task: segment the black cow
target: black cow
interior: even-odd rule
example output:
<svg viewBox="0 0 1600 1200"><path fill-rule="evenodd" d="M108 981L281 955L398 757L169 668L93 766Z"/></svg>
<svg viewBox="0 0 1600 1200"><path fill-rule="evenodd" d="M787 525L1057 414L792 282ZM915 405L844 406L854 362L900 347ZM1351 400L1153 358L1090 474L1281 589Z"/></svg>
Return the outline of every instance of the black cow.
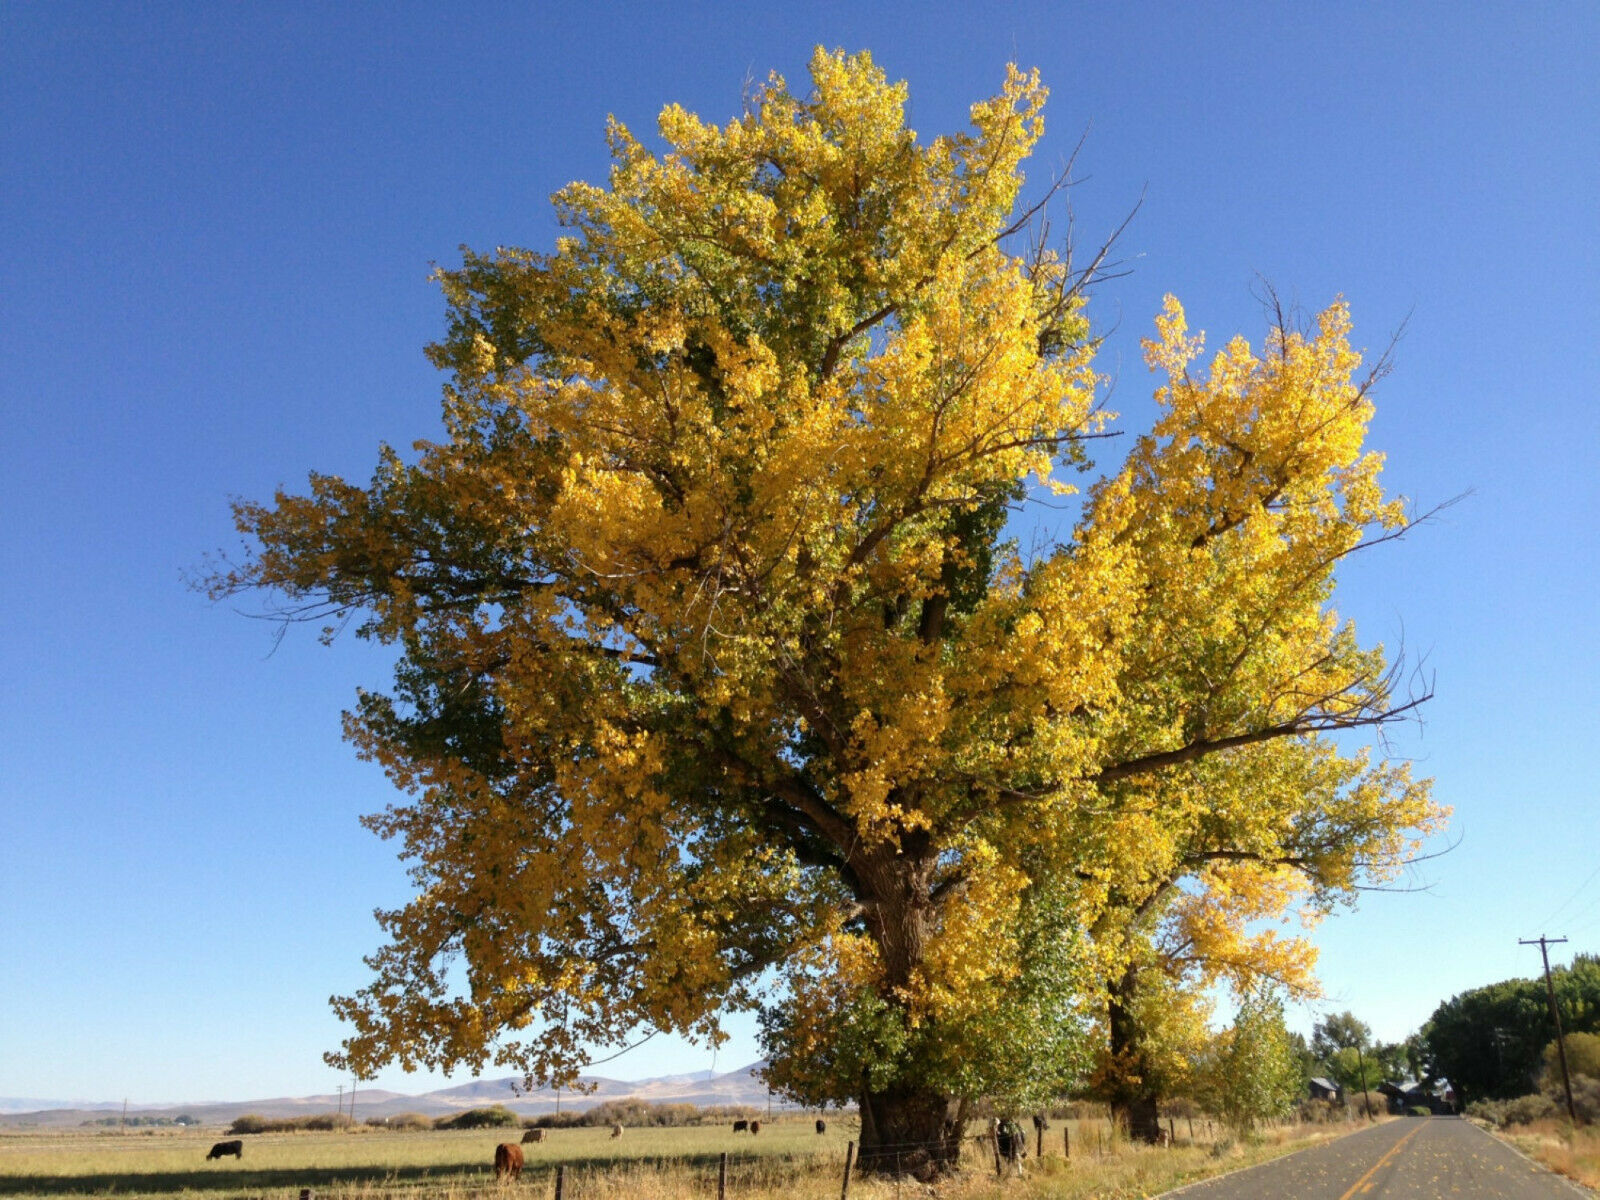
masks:
<svg viewBox="0 0 1600 1200"><path fill-rule="evenodd" d="M232 1140L214 1144L207 1156L207 1161L231 1155L242 1160L242 1140Z"/></svg>
<svg viewBox="0 0 1600 1200"><path fill-rule="evenodd" d="M748 1130L750 1121L742 1119L734 1121L732 1128L732 1132L743 1132Z"/></svg>
<svg viewBox="0 0 1600 1200"><path fill-rule="evenodd" d="M824 1119L818 1118L815 1122L815 1127L816 1133L820 1135L825 1134L826 1130L826 1123Z"/></svg>

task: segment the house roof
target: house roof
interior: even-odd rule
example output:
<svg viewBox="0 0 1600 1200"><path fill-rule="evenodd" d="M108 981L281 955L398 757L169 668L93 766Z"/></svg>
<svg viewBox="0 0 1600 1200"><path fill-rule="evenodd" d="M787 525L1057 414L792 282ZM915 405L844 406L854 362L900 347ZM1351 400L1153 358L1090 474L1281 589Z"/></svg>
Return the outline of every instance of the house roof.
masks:
<svg viewBox="0 0 1600 1200"><path fill-rule="evenodd" d="M1431 1094L1432 1090L1416 1079L1409 1078L1394 1082L1386 1081L1378 1085L1377 1089L1380 1093L1397 1095L1420 1094Z"/></svg>
<svg viewBox="0 0 1600 1200"><path fill-rule="evenodd" d="M1308 1082L1325 1090L1338 1092L1343 1089L1338 1084L1324 1077L1312 1077Z"/></svg>

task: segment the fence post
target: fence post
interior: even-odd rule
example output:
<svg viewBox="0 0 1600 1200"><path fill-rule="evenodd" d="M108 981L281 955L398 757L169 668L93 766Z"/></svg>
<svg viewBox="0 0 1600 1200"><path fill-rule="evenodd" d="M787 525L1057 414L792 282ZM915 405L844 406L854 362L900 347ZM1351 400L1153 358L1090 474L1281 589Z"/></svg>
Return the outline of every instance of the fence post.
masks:
<svg viewBox="0 0 1600 1200"><path fill-rule="evenodd" d="M1175 1118L1169 1116L1169 1148L1175 1148L1176 1135L1175 1134Z"/></svg>
<svg viewBox="0 0 1600 1200"><path fill-rule="evenodd" d="M1191 1144L1194 1142L1194 1128L1192 1115L1187 1116L1189 1137Z"/></svg>
<svg viewBox="0 0 1600 1200"><path fill-rule="evenodd" d="M991 1126L989 1137L993 1153L996 1177L1003 1176L997 1129Z"/></svg>
<svg viewBox="0 0 1600 1200"><path fill-rule="evenodd" d="M850 1183L852 1161L854 1156L855 1144L853 1140L847 1143L847 1150L841 1195L841 1200L847 1200Z"/></svg>
<svg viewBox="0 0 1600 1200"><path fill-rule="evenodd" d="M725 1200L727 1171L727 1152L720 1152L717 1191L718 1200Z"/></svg>
<svg viewBox="0 0 1600 1200"><path fill-rule="evenodd" d="M558 1165L556 1170L555 1185L555 1195L554 1200L564 1200L564 1187L565 1165Z"/></svg>
<svg viewBox="0 0 1600 1200"><path fill-rule="evenodd" d="M1041 1123L1036 1129L1036 1158L1043 1159L1043 1124Z"/></svg>
<svg viewBox="0 0 1600 1200"><path fill-rule="evenodd" d="M1070 1161L1070 1127L1064 1120L1063 1125L1063 1136L1064 1156Z"/></svg>

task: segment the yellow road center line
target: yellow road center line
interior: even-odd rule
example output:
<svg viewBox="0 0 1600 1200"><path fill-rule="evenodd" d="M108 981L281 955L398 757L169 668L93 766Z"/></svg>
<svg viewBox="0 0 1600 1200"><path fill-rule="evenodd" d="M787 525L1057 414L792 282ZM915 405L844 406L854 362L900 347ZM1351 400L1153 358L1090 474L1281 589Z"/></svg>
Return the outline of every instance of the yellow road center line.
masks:
<svg viewBox="0 0 1600 1200"><path fill-rule="evenodd" d="M1338 1200L1350 1200L1359 1191L1364 1190L1364 1186L1385 1165L1398 1154L1405 1145L1423 1126L1419 1123L1403 1137L1346 1191Z"/></svg>

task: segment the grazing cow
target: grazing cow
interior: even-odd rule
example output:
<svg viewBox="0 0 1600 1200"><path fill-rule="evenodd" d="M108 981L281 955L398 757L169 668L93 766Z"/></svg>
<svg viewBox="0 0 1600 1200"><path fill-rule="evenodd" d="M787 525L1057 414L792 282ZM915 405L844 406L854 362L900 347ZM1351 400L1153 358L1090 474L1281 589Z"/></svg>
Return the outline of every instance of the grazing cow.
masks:
<svg viewBox="0 0 1600 1200"><path fill-rule="evenodd" d="M537 1143L542 1143L545 1139L545 1129L541 1128L534 1128L526 1132L522 1139L522 1144Z"/></svg>
<svg viewBox="0 0 1600 1200"><path fill-rule="evenodd" d="M610 1137L614 1139L621 1137L623 1132L623 1126L620 1124L612 1124Z"/></svg>
<svg viewBox="0 0 1600 1200"><path fill-rule="evenodd" d="M1036 1132L1042 1132L1050 1128L1048 1120L1044 1113L1035 1113L1032 1118L1033 1125Z"/></svg>
<svg viewBox="0 0 1600 1200"><path fill-rule="evenodd" d="M748 1120L742 1119L733 1122L732 1131L736 1133L739 1132L744 1132L748 1130L749 1124Z"/></svg>
<svg viewBox="0 0 1600 1200"><path fill-rule="evenodd" d="M818 1118L815 1122L815 1129L817 1134L820 1135L825 1134L826 1130L826 1123L824 1119Z"/></svg>
<svg viewBox="0 0 1600 1200"><path fill-rule="evenodd" d="M513 1143L502 1143L497 1146L494 1156L494 1168L497 1181L502 1181L508 1176L514 1182L519 1179L524 1163L524 1157L520 1145Z"/></svg>
<svg viewBox="0 0 1600 1200"><path fill-rule="evenodd" d="M761 1123L759 1120L751 1120L749 1124L749 1130L752 1135L756 1135L760 1133Z"/></svg>
<svg viewBox="0 0 1600 1200"><path fill-rule="evenodd" d="M242 1160L242 1139L215 1143L206 1157L208 1161L230 1155Z"/></svg>

